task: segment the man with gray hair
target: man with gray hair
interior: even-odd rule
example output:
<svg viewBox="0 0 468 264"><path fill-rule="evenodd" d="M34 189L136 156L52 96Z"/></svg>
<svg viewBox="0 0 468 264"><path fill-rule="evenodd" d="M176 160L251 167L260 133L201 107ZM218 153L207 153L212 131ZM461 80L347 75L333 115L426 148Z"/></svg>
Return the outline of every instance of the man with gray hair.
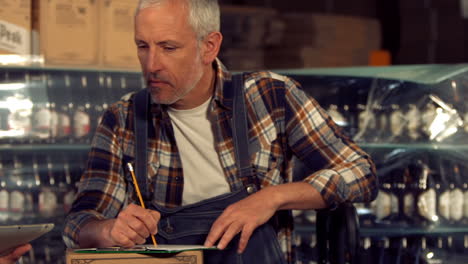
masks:
<svg viewBox="0 0 468 264"><path fill-rule="evenodd" d="M315 100L306 94L293 79L270 72L258 72L231 75L217 58L221 43L219 6L216 0L140 0L135 17L135 40L138 56L147 85L142 91L127 95L107 109L96 132L86 170L80 182L77 196L66 222L63 237L68 247L97 247L120 246L129 247L145 243L150 235L155 235L160 244L202 244L220 249L205 251L205 263L294 263L292 209L317 209L336 206L345 201L358 202L369 201L375 198L377 192L374 166L369 156L347 137L342 132ZM137 176L147 209L139 206L130 174L126 167L129 162L137 167ZM311 171L299 180L292 175L293 156L298 157ZM141 146L141 131L145 131L147 141ZM142 129L134 128L141 123L147 124Z"/></svg>

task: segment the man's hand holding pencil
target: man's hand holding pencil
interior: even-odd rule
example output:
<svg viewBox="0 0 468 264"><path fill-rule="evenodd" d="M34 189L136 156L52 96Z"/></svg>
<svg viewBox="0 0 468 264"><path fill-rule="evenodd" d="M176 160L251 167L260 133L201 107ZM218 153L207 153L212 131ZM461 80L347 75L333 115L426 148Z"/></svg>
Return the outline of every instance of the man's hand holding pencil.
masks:
<svg viewBox="0 0 468 264"><path fill-rule="evenodd" d="M111 220L115 221L111 226L110 233L110 239L114 242L113 246L132 247L139 244L144 244L149 236L154 236L157 232L157 224L160 218L160 214L156 211L147 209L134 204L130 204L123 210L119 214L117 218Z"/></svg>
<svg viewBox="0 0 468 264"><path fill-rule="evenodd" d="M104 239L108 241L103 246L109 246L134 247L135 245L144 244L149 236L151 236L155 248L157 245L154 235L158 232L157 225L160 219L160 213L154 210L146 209L142 198L135 174L133 168L129 162L127 166L132 176L138 198L141 206L134 204L129 204L126 208L121 211L115 219L107 219L102 227L104 229L108 228L109 232L103 231L108 234L110 238Z"/></svg>

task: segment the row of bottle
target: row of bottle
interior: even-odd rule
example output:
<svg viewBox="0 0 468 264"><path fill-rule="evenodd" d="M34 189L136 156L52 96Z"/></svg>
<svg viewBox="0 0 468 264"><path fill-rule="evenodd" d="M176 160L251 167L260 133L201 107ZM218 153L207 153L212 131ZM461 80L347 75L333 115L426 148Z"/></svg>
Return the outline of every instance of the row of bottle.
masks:
<svg viewBox="0 0 468 264"><path fill-rule="evenodd" d="M0 143L55 143L59 142L66 143L89 143L97 125L101 114L109 105L119 100L122 95L140 89L143 85L141 74L112 72L103 73L95 72L51 71L30 70L32 71L4 70L0 79L0 98L2 102L0 112Z"/></svg>
<svg viewBox="0 0 468 264"><path fill-rule="evenodd" d="M432 94L424 97L418 102L413 102L406 104L398 104L382 105L375 102L370 105L363 104L359 104L352 106L346 104L340 107L336 104L332 104L325 106L332 119L345 130L345 132L357 141L370 143L374 142L399 143L430 142L441 142L451 137L457 133L468 133L468 112L461 116L461 113L451 106L435 95Z"/></svg>
<svg viewBox="0 0 468 264"><path fill-rule="evenodd" d="M404 264L440 264L444 263L459 264L468 263L468 235L456 235L432 236L386 237L385 236L371 237L361 236L359 248L356 255L356 263L393 264L397 263ZM313 264L318 263L317 239L315 234L297 234L295 241L297 247L298 259L298 263L307 264Z"/></svg>
<svg viewBox="0 0 468 264"><path fill-rule="evenodd" d="M397 164L390 164L385 168L380 168L379 184L380 188L377 199L370 204L360 205L359 211L364 212L361 216L361 224L366 226L379 225L413 226L426 227L439 225L448 226L468 226L468 167L459 161L440 154L431 154L419 153L412 157L399 159Z"/></svg>
<svg viewBox="0 0 468 264"><path fill-rule="evenodd" d="M76 191L76 184L81 176L86 157L85 153L80 154L76 153L68 156L64 154L48 155L37 154L14 155L10 156L4 154L0 159L0 224L31 223L36 223L66 214L71 207Z"/></svg>
<svg viewBox="0 0 468 264"><path fill-rule="evenodd" d="M437 154L415 153L408 157L402 156L395 159L395 163L389 163L382 167L378 168L379 192L377 198L369 203L355 203L360 220L360 224L365 227L380 226L395 226L399 227L410 226L417 227L446 226L461 226L468 227L468 166L454 159L450 159ZM314 210L306 211L293 211L297 223L306 224L315 224L316 214Z"/></svg>

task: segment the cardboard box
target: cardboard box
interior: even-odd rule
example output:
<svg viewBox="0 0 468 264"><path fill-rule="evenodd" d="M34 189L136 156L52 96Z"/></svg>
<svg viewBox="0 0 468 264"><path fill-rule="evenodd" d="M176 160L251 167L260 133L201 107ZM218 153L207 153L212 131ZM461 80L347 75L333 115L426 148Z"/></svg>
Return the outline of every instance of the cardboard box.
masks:
<svg viewBox="0 0 468 264"><path fill-rule="evenodd" d="M31 53L31 43L30 39L31 31L31 4L30 0L0 0L0 54L12 54L27 55Z"/></svg>
<svg viewBox="0 0 468 264"><path fill-rule="evenodd" d="M271 38L274 38L270 29L274 24L272 22L277 13L274 9L265 7L247 7L223 5L220 10L221 14L221 31L223 34L223 47L228 48L239 48L254 49L266 46Z"/></svg>
<svg viewBox="0 0 468 264"><path fill-rule="evenodd" d="M397 54L396 55L395 64L426 64L435 63L436 50L437 42L433 41L429 41L431 42L426 42L422 44L417 44L401 46Z"/></svg>
<svg viewBox="0 0 468 264"><path fill-rule="evenodd" d="M419 10L411 9L401 10L400 27L400 42L401 46L420 44L421 45L430 41L435 41L437 37L437 11L434 9L423 9Z"/></svg>
<svg viewBox="0 0 468 264"><path fill-rule="evenodd" d="M335 14L347 15L354 16L358 16L374 18L377 17L377 2L379 1L373 0L355 0L351 1L347 0L334 0L331 4L331 12Z"/></svg>
<svg viewBox="0 0 468 264"><path fill-rule="evenodd" d="M281 16L286 24L286 28L281 48L276 48L268 49L265 54L265 63L268 69L289 68L320 67L335 67L363 65L367 65L370 52L381 49L381 36L380 25L377 20L360 17L322 14L308 13L292 13Z"/></svg>
<svg viewBox="0 0 468 264"><path fill-rule="evenodd" d="M332 7L329 0L325 0L303 1L294 1L294 2L282 0L271 0L271 6L276 9L282 12L291 12L289 11L298 12L321 12L325 13L327 12L331 12Z"/></svg>
<svg viewBox="0 0 468 264"><path fill-rule="evenodd" d="M136 46L134 40L134 15L138 1L132 0L99 0L98 3L99 12L100 52L100 65L106 67L111 67L136 69L140 70L140 65L138 59Z"/></svg>
<svg viewBox="0 0 468 264"><path fill-rule="evenodd" d="M234 48L223 48L220 53L219 57L223 63L226 65L229 70L240 71L245 71L260 70L265 69L264 58L264 50L259 48L257 49L250 49L240 48L242 49Z"/></svg>
<svg viewBox="0 0 468 264"><path fill-rule="evenodd" d="M135 264L203 264L203 254L201 250L193 251L185 251L177 253L165 253L149 254L127 253L77 253L69 249L66 254L66 263L69 264L90 263L97 264L126 264L130 263Z"/></svg>
<svg viewBox="0 0 468 264"><path fill-rule="evenodd" d="M43 55L45 60L46 65L56 65L60 66L75 65L97 65L98 61L98 37L97 4L97 0L33 0L33 53L37 55Z"/></svg>

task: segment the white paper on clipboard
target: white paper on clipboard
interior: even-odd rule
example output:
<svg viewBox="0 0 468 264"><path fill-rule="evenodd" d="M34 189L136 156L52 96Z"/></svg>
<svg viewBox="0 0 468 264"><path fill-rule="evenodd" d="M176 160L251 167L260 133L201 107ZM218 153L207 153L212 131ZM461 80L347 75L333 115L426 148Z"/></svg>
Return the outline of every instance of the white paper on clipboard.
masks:
<svg viewBox="0 0 468 264"><path fill-rule="evenodd" d="M52 230L55 224L52 223L45 223L41 224L21 225L14 225L0 226L0 256L5 255L12 251L16 247L20 245L25 244L35 239Z"/></svg>
<svg viewBox="0 0 468 264"><path fill-rule="evenodd" d="M201 245L178 245L170 244L172 245L159 244L155 247L156 246L149 244L145 245L138 245L134 247L130 248L115 247L101 248L87 248L75 249L74 251L78 253L101 252L126 252L130 253L135 252L146 252L148 253L157 252L161 253L166 252L170 253L186 251L201 250L218 250L215 246L208 247Z"/></svg>

